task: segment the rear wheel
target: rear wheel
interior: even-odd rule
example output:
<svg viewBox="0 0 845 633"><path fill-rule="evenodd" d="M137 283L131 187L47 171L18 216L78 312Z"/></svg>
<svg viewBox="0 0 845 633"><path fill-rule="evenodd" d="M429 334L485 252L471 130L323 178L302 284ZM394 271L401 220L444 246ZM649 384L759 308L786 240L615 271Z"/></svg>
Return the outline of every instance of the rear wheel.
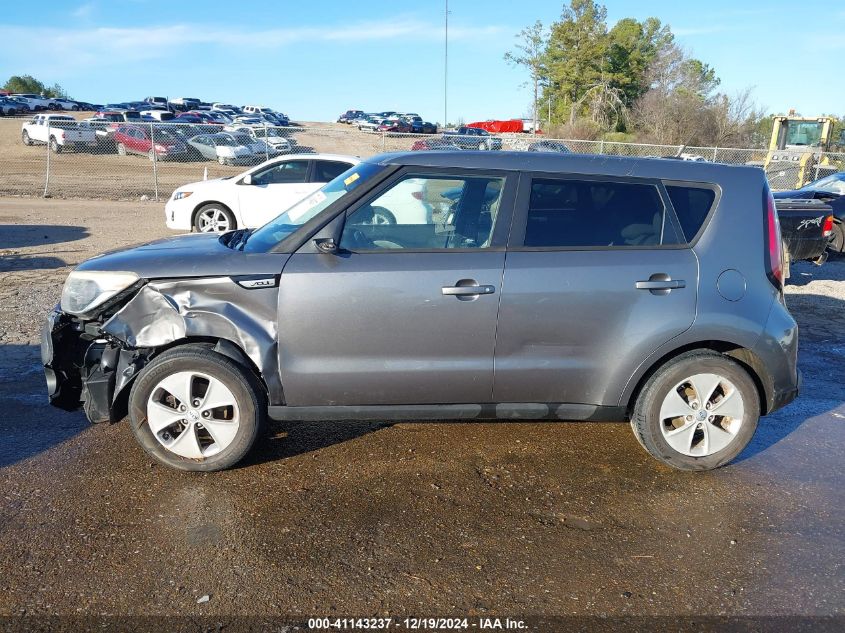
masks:
<svg viewBox="0 0 845 633"><path fill-rule="evenodd" d="M665 464L681 470L698 471L714 469L732 460L746 447L755 432L760 414L759 396L755 384L745 369L728 357L714 352L695 352L680 356L662 367L649 379L637 399L631 421L632 428L641 445L654 457Z"/></svg>
<svg viewBox="0 0 845 633"><path fill-rule="evenodd" d="M55 153L59 153L62 151L62 147L57 141L56 137L51 137L49 142L50 150Z"/></svg>
<svg viewBox="0 0 845 633"><path fill-rule="evenodd" d="M227 163L226 159L224 157L220 156L218 158L218 163L221 165L226 165Z"/></svg>
<svg viewBox="0 0 845 633"><path fill-rule="evenodd" d="M230 210L223 205L218 203L212 203L203 206L197 211L194 222L195 229L199 232L224 232L237 228L235 219Z"/></svg>
<svg viewBox="0 0 845 633"><path fill-rule="evenodd" d="M231 467L244 457L255 441L266 412L266 396L254 376L240 364L209 349L196 346L188 346L165 352L150 363L136 380L130 394L130 417L133 433L146 452L163 464L177 469L191 471L216 471Z"/></svg>
<svg viewBox="0 0 845 633"><path fill-rule="evenodd" d="M834 222L833 231L829 245L830 250L836 253L841 253L845 252L845 226L840 222Z"/></svg>

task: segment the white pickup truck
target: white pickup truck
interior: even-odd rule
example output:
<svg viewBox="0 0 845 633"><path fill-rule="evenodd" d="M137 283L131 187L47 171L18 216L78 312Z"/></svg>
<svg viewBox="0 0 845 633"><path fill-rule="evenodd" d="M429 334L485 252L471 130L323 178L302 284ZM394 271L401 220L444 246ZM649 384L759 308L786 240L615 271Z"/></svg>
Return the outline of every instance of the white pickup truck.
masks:
<svg viewBox="0 0 845 633"><path fill-rule="evenodd" d="M22 127L21 137L24 145L43 144L49 144L51 151L58 153L66 149L96 148L97 144L97 138L94 129L80 127L77 120L70 116L53 114L41 114L24 123Z"/></svg>

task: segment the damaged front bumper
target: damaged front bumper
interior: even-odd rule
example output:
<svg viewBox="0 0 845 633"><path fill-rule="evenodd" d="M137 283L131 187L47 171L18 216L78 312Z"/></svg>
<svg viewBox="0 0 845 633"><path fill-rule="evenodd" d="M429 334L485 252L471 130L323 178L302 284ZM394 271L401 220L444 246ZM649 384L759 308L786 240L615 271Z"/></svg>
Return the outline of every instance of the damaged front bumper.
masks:
<svg viewBox="0 0 845 633"><path fill-rule="evenodd" d="M41 353L47 385L48 397L51 404L67 411L72 411L83 408L89 420L94 423L115 421L123 416L122 407L116 406L123 389L147 360L143 350L126 350L114 341L103 337L98 322L86 322L57 309L50 313L42 330Z"/></svg>

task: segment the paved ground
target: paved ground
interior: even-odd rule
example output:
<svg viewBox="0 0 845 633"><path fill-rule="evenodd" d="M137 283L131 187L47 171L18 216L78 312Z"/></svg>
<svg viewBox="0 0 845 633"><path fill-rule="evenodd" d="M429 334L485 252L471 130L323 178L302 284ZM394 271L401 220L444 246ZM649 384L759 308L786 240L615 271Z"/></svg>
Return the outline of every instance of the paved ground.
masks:
<svg viewBox="0 0 845 633"><path fill-rule="evenodd" d="M147 614L374 614L461 615L490 613L565 614L841 614L845 611L845 472L842 448L845 437L845 261L794 268L788 301L801 326L801 363L806 387L799 401L762 422L752 445L734 464L709 474L683 474L661 467L641 450L626 424L275 424L261 448L238 470L210 475L176 473L152 464L135 444L127 424L89 427L81 413L67 414L47 406L37 347L40 321L56 300L69 267L99 251L164 235L160 204L1 199L0 214L0 615Z"/></svg>

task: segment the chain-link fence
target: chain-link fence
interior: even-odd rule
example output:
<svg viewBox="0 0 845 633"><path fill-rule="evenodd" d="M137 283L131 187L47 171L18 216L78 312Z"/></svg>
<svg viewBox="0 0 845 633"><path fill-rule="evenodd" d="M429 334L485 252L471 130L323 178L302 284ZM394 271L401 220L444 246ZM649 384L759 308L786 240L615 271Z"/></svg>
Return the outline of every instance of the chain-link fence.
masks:
<svg viewBox="0 0 845 633"><path fill-rule="evenodd" d="M767 170L774 189L787 189L843 168L845 154L825 154L806 164L796 155L773 161L766 150L677 146L557 139L521 134L499 136L370 132L338 124L277 127L266 123L254 124L211 125L135 120L76 120L84 117L52 114L33 117L0 119L0 195L103 199L139 199L166 200L177 187L193 181L236 175L253 165L281 156L321 153L366 157L383 152L438 149L463 150L473 149L587 153L647 157L670 157L689 160L762 166L769 158Z"/></svg>

